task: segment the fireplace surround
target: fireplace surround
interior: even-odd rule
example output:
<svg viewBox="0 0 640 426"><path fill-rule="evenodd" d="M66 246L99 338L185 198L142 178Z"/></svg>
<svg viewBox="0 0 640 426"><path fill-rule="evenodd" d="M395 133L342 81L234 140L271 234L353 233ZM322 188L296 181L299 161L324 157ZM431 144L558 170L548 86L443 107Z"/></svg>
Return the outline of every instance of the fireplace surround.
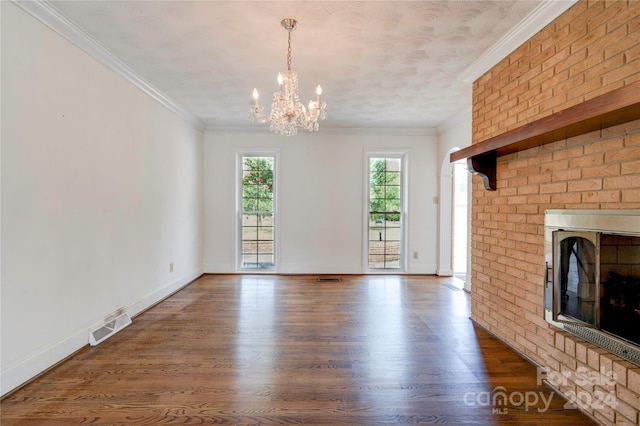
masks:
<svg viewBox="0 0 640 426"><path fill-rule="evenodd" d="M611 352L640 366L640 210L547 210L545 214L545 256L544 317L547 322Z"/></svg>

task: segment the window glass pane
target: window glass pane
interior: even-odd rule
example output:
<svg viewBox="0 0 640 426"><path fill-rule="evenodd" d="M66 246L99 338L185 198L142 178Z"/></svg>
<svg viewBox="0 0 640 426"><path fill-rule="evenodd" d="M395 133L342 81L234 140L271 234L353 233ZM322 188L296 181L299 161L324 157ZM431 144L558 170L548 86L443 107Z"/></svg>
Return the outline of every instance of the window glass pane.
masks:
<svg viewBox="0 0 640 426"><path fill-rule="evenodd" d="M257 241L257 237L258 233L257 231L258 227L243 227L242 230L242 239L243 243L246 241L250 241L252 240Z"/></svg>
<svg viewBox="0 0 640 426"><path fill-rule="evenodd" d="M369 204L368 259L370 268L401 268L402 224L401 220L402 210L402 159L398 157L372 157L369 161Z"/></svg>
<svg viewBox="0 0 640 426"><path fill-rule="evenodd" d="M393 232L393 235L399 235L401 226L399 219L398 214L387 214L386 216L385 225L385 229L387 233L388 234L392 232Z"/></svg>
<svg viewBox="0 0 640 426"><path fill-rule="evenodd" d="M258 249L258 242L254 240L255 241L244 240L243 243L243 254L247 256L256 254Z"/></svg>
<svg viewBox="0 0 640 426"><path fill-rule="evenodd" d="M273 268L275 264L275 240L274 235L275 231L274 202L274 167L275 157L245 156L242 160L242 168L241 239L241 268Z"/></svg>
<svg viewBox="0 0 640 426"><path fill-rule="evenodd" d="M242 257L242 266L245 267L256 267L258 263L258 258L256 254L245 253Z"/></svg>
<svg viewBox="0 0 640 426"><path fill-rule="evenodd" d="M400 173L398 172L387 172L386 175L386 183L389 185L400 185Z"/></svg>

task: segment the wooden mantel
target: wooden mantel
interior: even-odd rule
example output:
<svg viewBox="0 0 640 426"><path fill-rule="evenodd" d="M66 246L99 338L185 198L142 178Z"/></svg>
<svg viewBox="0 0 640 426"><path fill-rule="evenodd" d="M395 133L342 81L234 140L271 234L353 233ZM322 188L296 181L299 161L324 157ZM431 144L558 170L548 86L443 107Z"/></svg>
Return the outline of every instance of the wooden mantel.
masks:
<svg viewBox="0 0 640 426"><path fill-rule="evenodd" d="M496 161L497 157L509 154L616 125L635 120L640 118L640 80L553 114L455 152L450 155L451 162L466 158L468 163L469 171L482 177L486 190L496 190Z"/></svg>

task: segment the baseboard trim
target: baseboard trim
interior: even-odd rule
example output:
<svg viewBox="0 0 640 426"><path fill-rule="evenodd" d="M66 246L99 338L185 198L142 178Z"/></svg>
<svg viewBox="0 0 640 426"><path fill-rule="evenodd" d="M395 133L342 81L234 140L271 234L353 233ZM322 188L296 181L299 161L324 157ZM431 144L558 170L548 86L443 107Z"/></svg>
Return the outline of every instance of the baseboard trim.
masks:
<svg viewBox="0 0 640 426"><path fill-rule="evenodd" d="M521 351L502 338L495 334L495 333L476 321L471 317L469 317L473 324L489 334L493 337L500 341L523 358L524 359L537 368L543 368L543 366Z"/></svg>
<svg viewBox="0 0 640 426"><path fill-rule="evenodd" d="M36 351L13 365L9 366L0 373L0 397L4 398L35 379L89 346L88 337L90 331L103 322L101 320L81 329L58 341ZM197 269L176 279L122 308L134 317L149 309L188 285L204 274L201 266Z"/></svg>

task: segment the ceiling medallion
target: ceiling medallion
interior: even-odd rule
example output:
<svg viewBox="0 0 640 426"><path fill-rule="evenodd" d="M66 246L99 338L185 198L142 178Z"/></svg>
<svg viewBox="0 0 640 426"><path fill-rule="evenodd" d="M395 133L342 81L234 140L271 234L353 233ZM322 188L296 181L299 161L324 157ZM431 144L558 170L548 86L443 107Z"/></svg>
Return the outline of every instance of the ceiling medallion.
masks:
<svg viewBox="0 0 640 426"><path fill-rule="evenodd" d="M319 127L318 120L326 119L326 103L322 101L322 90L319 84L316 90L316 100L309 102L308 110L299 100L297 74L291 70L291 33L298 27L298 23L295 19L287 18L281 21L281 25L288 33L287 71L279 73L277 79L280 90L274 93L269 118L271 131L277 133L288 136L297 134L297 128L303 128L309 131L317 131ZM252 94L254 100L249 112L249 120L258 123L265 123L267 119L263 108L259 103L259 94L255 87Z"/></svg>

